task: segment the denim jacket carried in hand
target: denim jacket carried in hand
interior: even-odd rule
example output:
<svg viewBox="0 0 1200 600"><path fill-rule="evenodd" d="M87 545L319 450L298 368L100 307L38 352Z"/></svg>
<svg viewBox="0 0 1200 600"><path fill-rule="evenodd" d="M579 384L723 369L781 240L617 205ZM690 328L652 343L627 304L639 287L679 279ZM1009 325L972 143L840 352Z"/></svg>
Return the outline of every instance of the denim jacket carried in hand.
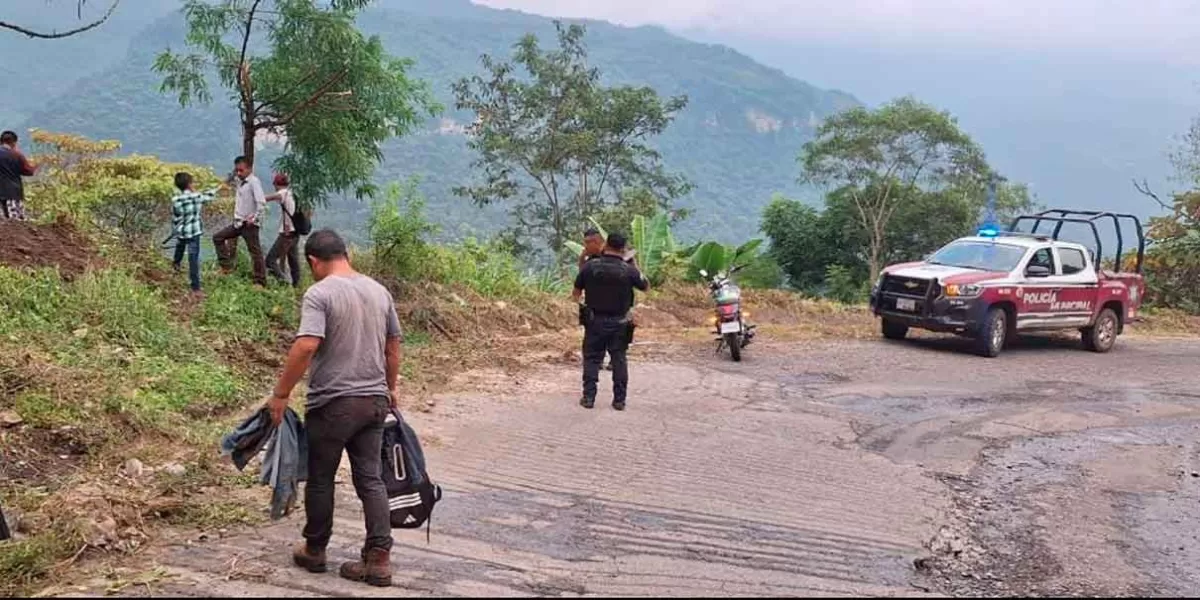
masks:
<svg viewBox="0 0 1200 600"><path fill-rule="evenodd" d="M307 438L303 423L292 408L286 409L283 421L279 427L273 425L269 411L263 407L221 440L221 453L231 457L236 468L240 471L265 447L260 483L272 487L271 520L277 520L290 513L297 499L297 483L307 479Z"/></svg>

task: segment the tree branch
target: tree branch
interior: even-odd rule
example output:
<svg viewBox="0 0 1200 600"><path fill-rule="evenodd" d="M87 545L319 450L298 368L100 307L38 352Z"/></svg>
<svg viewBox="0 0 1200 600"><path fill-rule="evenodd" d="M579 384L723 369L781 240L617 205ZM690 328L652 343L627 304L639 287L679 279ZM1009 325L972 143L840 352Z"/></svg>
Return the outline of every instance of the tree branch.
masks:
<svg viewBox="0 0 1200 600"><path fill-rule="evenodd" d="M1158 195L1151 190L1147 180L1144 178L1140 183L1135 179L1132 180L1133 185L1138 192L1152 199L1157 203L1165 210L1172 210L1172 207L1164 202Z"/></svg>
<svg viewBox="0 0 1200 600"><path fill-rule="evenodd" d="M319 70L314 68L296 82L292 89L277 97L261 101L255 109L256 114L260 114L267 107L279 104L282 100L291 96L302 88L306 84L319 74Z"/></svg>
<svg viewBox="0 0 1200 600"><path fill-rule="evenodd" d="M0 28L7 29L14 31L35 39L59 39L68 37L88 31L99 26L108 20L115 11L121 0L114 0L107 11L97 20L84 26L64 32L57 32L43 33L31 30L8 22L0 21Z"/></svg>
<svg viewBox="0 0 1200 600"><path fill-rule="evenodd" d="M244 32L238 63L239 68L244 65L248 48L248 44L252 30L252 26L256 11L262 0L255 0L253 4L250 8L245 22L246 26Z"/></svg>
<svg viewBox="0 0 1200 600"><path fill-rule="evenodd" d="M347 76L349 70L343 69L333 75L314 92L309 98L292 109L289 113L278 119L265 121L255 124L255 129L274 129L287 126L301 113L314 105L330 94L331 89Z"/></svg>
<svg viewBox="0 0 1200 600"><path fill-rule="evenodd" d="M253 104L253 92L250 80L249 66L246 62L249 41L253 28L255 13L262 0L255 0L246 16L241 49L236 67L238 71L239 90L242 100L244 119L247 125L251 125L255 112Z"/></svg>
<svg viewBox="0 0 1200 600"><path fill-rule="evenodd" d="M609 160L604 165L600 182L596 192L597 198L602 197L604 188L607 182L610 171L614 162L615 153L609 156ZM618 141L615 147L620 148L624 146L637 127L640 125L639 121L635 121L635 126L623 135Z"/></svg>

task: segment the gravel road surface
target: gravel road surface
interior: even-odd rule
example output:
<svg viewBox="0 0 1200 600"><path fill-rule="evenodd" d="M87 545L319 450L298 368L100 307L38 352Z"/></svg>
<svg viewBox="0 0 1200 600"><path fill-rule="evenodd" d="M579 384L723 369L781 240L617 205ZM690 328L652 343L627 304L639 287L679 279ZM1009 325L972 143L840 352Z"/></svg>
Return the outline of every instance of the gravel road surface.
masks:
<svg viewBox="0 0 1200 600"><path fill-rule="evenodd" d="M700 347L656 348L635 358L629 410L619 414L600 401L592 412L577 406L578 368L563 364L519 375L467 373L430 413L413 413L411 420L426 442L431 474L447 489L427 545L424 532L397 531L395 587L381 590L346 583L333 574L311 575L290 567L289 549L302 527L298 516L251 531L184 536L145 557L166 574L149 587L130 586L125 592L200 596L629 595L1177 595L1200 590L1200 521L1193 516L1200 492L1200 343L1123 338L1109 355L1086 353L1073 341L1028 341L993 360L968 355L962 341L938 338L896 343L876 341L752 345L740 365ZM339 500L339 522L330 551L334 563L356 556L363 530L348 476Z"/></svg>

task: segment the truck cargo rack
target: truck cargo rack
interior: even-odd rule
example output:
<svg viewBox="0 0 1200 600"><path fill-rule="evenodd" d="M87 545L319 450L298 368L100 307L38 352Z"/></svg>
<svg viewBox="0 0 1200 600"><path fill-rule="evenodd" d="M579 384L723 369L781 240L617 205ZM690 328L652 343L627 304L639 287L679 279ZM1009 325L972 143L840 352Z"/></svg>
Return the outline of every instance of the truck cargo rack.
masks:
<svg viewBox="0 0 1200 600"><path fill-rule="evenodd" d="M1042 236L1038 231L1043 221L1054 224L1053 232L1049 235L1051 239L1058 240L1064 223L1075 223L1087 225L1093 234L1096 246L1096 264L1098 270L1103 259L1102 243L1096 223L1103 220L1111 220L1116 234L1116 253L1113 265L1115 271L1119 272L1123 269L1124 239L1121 227L1122 220L1132 221L1137 235L1138 247L1135 268L1137 274L1142 274L1145 250L1145 238L1143 228L1139 219L1131 214L1102 211L1088 211L1064 209L1052 209L1033 214L1017 216L1011 223L1008 234ZM1034 221L1030 232L1019 232L1018 228L1022 221Z"/></svg>

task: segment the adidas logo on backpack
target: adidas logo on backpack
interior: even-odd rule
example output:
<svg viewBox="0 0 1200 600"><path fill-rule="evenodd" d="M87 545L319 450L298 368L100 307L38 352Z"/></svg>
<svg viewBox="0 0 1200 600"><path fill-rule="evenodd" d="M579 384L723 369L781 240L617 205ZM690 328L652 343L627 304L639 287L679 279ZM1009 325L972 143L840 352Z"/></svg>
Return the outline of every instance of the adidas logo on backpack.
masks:
<svg viewBox="0 0 1200 600"><path fill-rule="evenodd" d="M383 436L382 454L383 464L383 479L389 495L390 522L393 528L415 529L431 523L433 509L442 496L442 489L431 481L425 469L425 460L416 434L397 411L393 410L387 421ZM427 528L427 541L430 536Z"/></svg>

